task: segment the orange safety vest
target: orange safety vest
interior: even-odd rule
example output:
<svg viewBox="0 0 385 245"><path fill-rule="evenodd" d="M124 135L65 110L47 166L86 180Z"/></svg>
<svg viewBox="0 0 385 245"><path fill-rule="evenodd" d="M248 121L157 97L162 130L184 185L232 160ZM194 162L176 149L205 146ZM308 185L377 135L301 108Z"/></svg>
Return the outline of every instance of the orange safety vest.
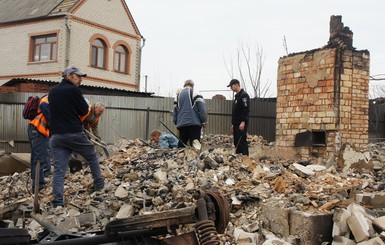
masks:
<svg viewBox="0 0 385 245"><path fill-rule="evenodd" d="M96 117L95 121L92 123L87 123L86 125L86 129L89 129L99 121L100 117Z"/></svg>
<svg viewBox="0 0 385 245"><path fill-rule="evenodd" d="M50 132L48 126L47 121L42 112L40 109L40 105L43 103L49 103L48 100L48 96L44 96L40 99L39 103L38 112L37 110L38 115L32 120L31 119L30 124L34 125L39 132L45 136L48 137L50 136Z"/></svg>
<svg viewBox="0 0 385 245"><path fill-rule="evenodd" d="M91 112L91 105L89 105L89 108L87 114L85 114L85 115L80 117L81 122L85 122L83 121L88 117Z"/></svg>

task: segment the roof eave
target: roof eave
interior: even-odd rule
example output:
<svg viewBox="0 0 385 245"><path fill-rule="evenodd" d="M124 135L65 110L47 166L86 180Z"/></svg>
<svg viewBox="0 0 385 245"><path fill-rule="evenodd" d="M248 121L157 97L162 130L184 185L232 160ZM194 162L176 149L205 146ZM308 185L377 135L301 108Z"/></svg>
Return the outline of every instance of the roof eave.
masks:
<svg viewBox="0 0 385 245"><path fill-rule="evenodd" d="M4 26L18 24L31 22L38 21L42 20L49 19L59 18L64 16L68 13L64 12L63 13L59 13L54 15L44 16L34 17L36 18L22 19L13 21L3 22L0 23L0 26Z"/></svg>
<svg viewBox="0 0 385 245"><path fill-rule="evenodd" d="M122 1L123 4L125 9L126 9L129 15L129 17L131 20L134 26L134 28L138 35L142 38L143 38L143 37L139 29L131 12L130 9L129 9L127 4L126 1Z"/></svg>

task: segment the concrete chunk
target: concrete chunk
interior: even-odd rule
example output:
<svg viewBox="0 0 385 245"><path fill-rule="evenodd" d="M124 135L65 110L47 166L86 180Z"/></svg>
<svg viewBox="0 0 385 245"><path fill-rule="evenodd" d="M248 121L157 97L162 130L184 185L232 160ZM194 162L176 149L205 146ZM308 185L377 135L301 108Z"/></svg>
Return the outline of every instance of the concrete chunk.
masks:
<svg viewBox="0 0 385 245"><path fill-rule="evenodd" d="M295 163L291 165L290 164L290 169L291 169L296 173L301 176L305 177L309 176L313 176L315 173L314 171L300 164Z"/></svg>
<svg viewBox="0 0 385 245"><path fill-rule="evenodd" d="M237 228L235 228L234 231L234 237L237 244L248 245L257 245L259 242L259 234L257 233L250 233L246 232L241 229Z"/></svg>
<svg viewBox="0 0 385 245"><path fill-rule="evenodd" d="M292 243L289 243L283 240L278 238L271 234L267 234L269 235L266 235L266 241L261 245L289 245Z"/></svg>
<svg viewBox="0 0 385 245"><path fill-rule="evenodd" d="M96 223L96 217L95 213L84 213L86 214L82 214L77 217L80 223L80 226L91 225L97 224Z"/></svg>
<svg viewBox="0 0 385 245"><path fill-rule="evenodd" d="M332 245L356 245L356 242L345 237L337 236L333 238L333 240Z"/></svg>
<svg viewBox="0 0 385 245"><path fill-rule="evenodd" d="M370 240L358 243L357 245L385 245L385 243L378 237L374 237L376 238L370 239Z"/></svg>
<svg viewBox="0 0 385 245"><path fill-rule="evenodd" d="M368 240L369 236L369 226L367 221L365 217L362 213L353 213L347 220L348 225L353 234L356 241L356 242L360 242Z"/></svg>
<svg viewBox="0 0 385 245"><path fill-rule="evenodd" d="M385 193L379 193L377 194L376 194L372 197L371 201L371 205L375 207L376 208L384 208L385 206Z"/></svg>
<svg viewBox="0 0 385 245"><path fill-rule="evenodd" d="M290 227L290 235L298 237L300 240L300 244L314 245L318 244L332 240L333 214L329 213L316 214L307 212L297 211L291 211L289 223Z"/></svg>
<svg viewBox="0 0 385 245"><path fill-rule="evenodd" d="M116 190L115 192L115 196L119 198L126 198L128 196L128 192L123 186L119 186Z"/></svg>
<svg viewBox="0 0 385 245"><path fill-rule="evenodd" d="M383 217L376 218L372 220L373 224L378 227L382 230L385 231L385 216L381 216Z"/></svg>
<svg viewBox="0 0 385 245"><path fill-rule="evenodd" d="M333 222L334 222L332 235L333 237L338 236L348 236L350 233L349 226L348 228L347 220L351 215L352 214L348 211L344 209L336 209L333 216Z"/></svg>
<svg viewBox="0 0 385 245"><path fill-rule="evenodd" d="M159 170L154 173L154 177L157 181L158 180L159 183L166 183L168 181L167 174L167 173L161 170Z"/></svg>
<svg viewBox="0 0 385 245"><path fill-rule="evenodd" d="M122 219L126 218L131 217L134 215L134 210L135 212L134 206L129 204L125 204L122 206L121 207L116 216L117 219Z"/></svg>
<svg viewBox="0 0 385 245"><path fill-rule="evenodd" d="M326 167L321 165L308 165L305 167L315 172L323 171L326 170Z"/></svg>
<svg viewBox="0 0 385 245"><path fill-rule="evenodd" d="M63 223L58 224L58 228L66 231L72 229L80 229L80 224L79 220L75 217L71 217L62 222Z"/></svg>
<svg viewBox="0 0 385 245"><path fill-rule="evenodd" d="M285 237L290 235L289 218L289 210L279 206L279 204L275 203L267 203L265 204L261 204L261 214L260 218L262 222L264 228L265 228L278 235Z"/></svg>

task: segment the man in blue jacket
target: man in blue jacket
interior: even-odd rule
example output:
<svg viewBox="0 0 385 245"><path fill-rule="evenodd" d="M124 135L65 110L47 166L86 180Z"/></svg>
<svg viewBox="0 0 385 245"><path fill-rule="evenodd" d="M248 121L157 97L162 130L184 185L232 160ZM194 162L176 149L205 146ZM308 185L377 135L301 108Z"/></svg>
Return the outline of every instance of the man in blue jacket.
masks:
<svg viewBox="0 0 385 245"><path fill-rule="evenodd" d="M54 159L53 186L53 207L64 206L64 180L68 166L68 162L72 153L75 152L84 157L89 164L94 182L93 187L94 191L101 191L104 187L104 180L101 173L98 156L93 145L84 133L81 118L86 116L89 112L89 106L82 95L79 86L83 78L87 75L75 67L68 67L63 73L63 78L62 82L51 90L48 96L49 100L50 118L51 142L52 152Z"/></svg>
<svg viewBox="0 0 385 245"><path fill-rule="evenodd" d="M200 141L202 127L204 127L206 120L206 111L204 99L201 95L198 95L193 91L194 83L191 79L184 82L184 87L177 96L176 100L176 104L173 113L173 121L179 131L179 136L180 140L179 143L179 147L184 147L188 141L192 147L193 141L196 140Z"/></svg>

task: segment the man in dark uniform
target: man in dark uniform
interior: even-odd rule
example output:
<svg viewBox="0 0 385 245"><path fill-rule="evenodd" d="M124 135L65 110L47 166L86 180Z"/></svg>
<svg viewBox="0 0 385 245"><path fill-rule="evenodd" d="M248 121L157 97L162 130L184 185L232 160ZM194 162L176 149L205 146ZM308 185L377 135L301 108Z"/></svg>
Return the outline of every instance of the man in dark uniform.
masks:
<svg viewBox="0 0 385 245"><path fill-rule="evenodd" d="M102 191L105 185L99 164L99 159L94 146L86 136L83 130L81 119L87 116L89 112L89 107L82 94L79 88L83 77L87 76L77 68L69 66L63 73L63 79L61 83L52 88L48 96L49 101L51 140L51 144L54 161L53 183L53 199L52 203L54 208L64 205L64 187L65 177L68 166L68 162L73 152L77 153L85 158L89 165L94 183L91 189L95 191Z"/></svg>
<svg viewBox="0 0 385 245"><path fill-rule="evenodd" d="M240 82L236 79L232 79L227 87L230 87L232 91L236 93L235 98L233 103L232 116L232 126L231 130L233 134L234 142L236 149L236 154L241 153L244 155L249 155L247 139L247 129L249 121L250 105L250 98L248 94L240 86Z"/></svg>

